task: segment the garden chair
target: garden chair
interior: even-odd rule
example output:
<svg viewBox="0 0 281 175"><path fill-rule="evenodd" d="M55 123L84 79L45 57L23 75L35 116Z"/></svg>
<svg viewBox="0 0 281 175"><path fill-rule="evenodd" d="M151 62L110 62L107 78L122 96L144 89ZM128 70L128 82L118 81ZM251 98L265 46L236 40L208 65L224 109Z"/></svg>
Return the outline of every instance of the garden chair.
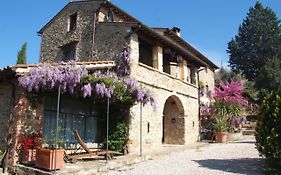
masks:
<svg viewBox="0 0 281 175"><path fill-rule="evenodd" d="M91 159L96 158L100 156L102 156L109 159L109 160L113 158L116 155L124 155L121 153L116 151L108 150L108 153L107 151L103 149L99 149L94 151L92 151L88 148L86 144L81 138L77 130L74 130L73 132L76 139L79 144L83 150L85 152L76 153L66 154L65 152L65 161L68 162L74 163L78 161L78 160L87 159Z"/></svg>

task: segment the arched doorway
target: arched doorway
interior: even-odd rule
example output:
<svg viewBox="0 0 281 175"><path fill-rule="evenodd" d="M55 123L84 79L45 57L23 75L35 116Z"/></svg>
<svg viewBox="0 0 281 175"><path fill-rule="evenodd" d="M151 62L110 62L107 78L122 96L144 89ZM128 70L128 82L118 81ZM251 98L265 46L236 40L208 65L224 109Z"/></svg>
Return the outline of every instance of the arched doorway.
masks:
<svg viewBox="0 0 281 175"><path fill-rule="evenodd" d="M166 144L184 144L185 142L184 138L185 126L184 115L184 111L182 103L178 97L173 95L168 98L165 103L163 113L163 137L162 142Z"/></svg>

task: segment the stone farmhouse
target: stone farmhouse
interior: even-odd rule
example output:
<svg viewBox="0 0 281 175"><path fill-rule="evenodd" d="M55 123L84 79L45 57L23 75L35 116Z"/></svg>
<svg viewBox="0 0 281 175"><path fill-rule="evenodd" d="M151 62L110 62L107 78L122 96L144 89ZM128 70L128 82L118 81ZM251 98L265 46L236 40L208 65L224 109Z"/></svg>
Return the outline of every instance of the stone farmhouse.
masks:
<svg viewBox="0 0 281 175"><path fill-rule="evenodd" d="M206 89L214 89L214 72L217 66L206 57L181 38L179 27L167 28L150 28L109 1L95 0L71 1L37 33L42 37L40 56L40 62L56 62L74 60L84 65L99 68L113 67L124 47L131 47L130 76L152 91L156 100L156 110L149 106L141 108L139 103L130 109L129 140L128 147L129 153L135 153L139 151L140 143L140 116L142 116L142 149L157 149L163 144L194 144L199 139L199 81L204 82ZM51 96L46 97L35 110L31 108L25 96L25 91L17 85L17 77L36 65L18 65L0 69L0 149L5 149L8 142L9 148L9 165L13 166L16 161L16 147L20 133L26 128L43 129L43 133L48 135L51 129L54 129L54 108L56 98ZM97 143L99 134L99 120L93 111L82 117L79 111L88 109L86 105L73 98L63 98L61 104L64 113L70 116L64 115L60 119L64 127L70 127L67 129L81 129L80 135L86 142ZM75 141L72 135L66 135L70 141ZM87 128L87 132L83 132L82 128ZM8 125L8 133L6 130Z"/></svg>

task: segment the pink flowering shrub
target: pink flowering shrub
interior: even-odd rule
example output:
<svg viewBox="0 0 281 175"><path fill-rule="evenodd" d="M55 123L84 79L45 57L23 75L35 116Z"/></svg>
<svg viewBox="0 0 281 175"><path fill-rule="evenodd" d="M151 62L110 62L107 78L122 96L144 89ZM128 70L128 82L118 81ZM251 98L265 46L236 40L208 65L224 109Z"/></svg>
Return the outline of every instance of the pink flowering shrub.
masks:
<svg viewBox="0 0 281 175"><path fill-rule="evenodd" d="M214 99L214 100L218 101L219 100L223 101L227 103L235 104L243 106L245 106L247 105L247 101L242 95L244 91L244 87L241 81L235 81L231 80L230 82L224 81L226 82L221 82L216 86L213 94L212 95Z"/></svg>

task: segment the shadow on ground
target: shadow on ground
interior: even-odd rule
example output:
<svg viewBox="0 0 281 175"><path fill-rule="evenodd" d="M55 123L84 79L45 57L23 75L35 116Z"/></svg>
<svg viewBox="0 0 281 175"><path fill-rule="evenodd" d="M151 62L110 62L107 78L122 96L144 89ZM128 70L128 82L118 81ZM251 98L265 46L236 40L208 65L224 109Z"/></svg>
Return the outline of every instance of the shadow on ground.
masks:
<svg viewBox="0 0 281 175"><path fill-rule="evenodd" d="M264 171L264 159L260 158L244 158L242 159L217 159L197 160L193 160L193 161L198 163L201 167L205 167L209 169L220 170L222 171L236 173L248 175L262 175Z"/></svg>

